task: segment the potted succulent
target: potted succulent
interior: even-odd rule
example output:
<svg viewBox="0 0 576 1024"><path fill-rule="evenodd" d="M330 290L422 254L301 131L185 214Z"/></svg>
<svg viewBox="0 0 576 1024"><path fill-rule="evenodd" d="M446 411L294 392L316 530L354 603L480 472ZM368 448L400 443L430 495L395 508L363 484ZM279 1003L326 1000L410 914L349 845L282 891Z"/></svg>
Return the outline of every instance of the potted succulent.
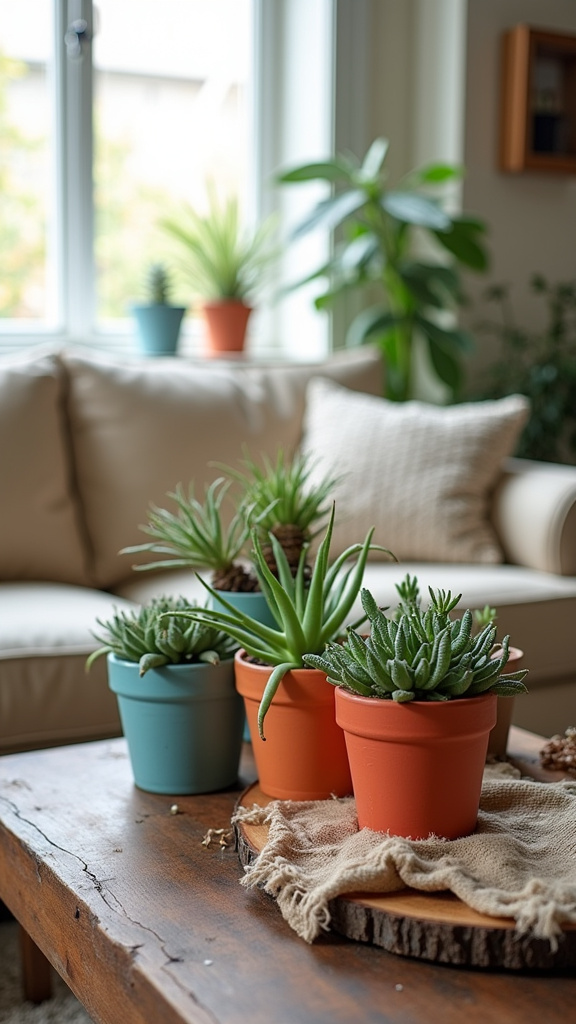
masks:
<svg viewBox="0 0 576 1024"><path fill-rule="evenodd" d="M303 547L307 546L328 514L327 499L333 484L333 479L320 480L313 488L307 485L311 469L309 458L299 455L288 461L280 448L275 461L263 456L260 466L244 448L245 457L239 469L220 465L229 478L220 477L206 488L203 503L195 498L193 484L186 494L181 485L168 495L176 504L176 512L152 506L142 530L151 537L151 541L123 549L123 554L148 552L169 557L134 567L141 571L171 568L188 568L210 572L212 588L218 596L221 592L240 609L272 625L274 621L260 589L260 581L254 566L249 542L251 530L256 529L262 542L269 565L274 566L270 545L267 539L270 532L280 541L295 574ZM223 514L223 503L233 482L239 484L234 513L228 523Z"/></svg>
<svg viewBox="0 0 576 1024"><path fill-rule="evenodd" d="M217 356L229 352L241 352L244 347L248 321L252 311L251 301L261 281L263 271L273 258L271 240L273 221L269 218L253 230L243 225L237 197L231 196L224 201L218 200L214 186L208 185L208 210L204 216L191 206L186 206L178 218L167 218L162 223L163 227L179 245L182 256L182 266L196 298L200 301L207 327L207 355Z"/></svg>
<svg viewBox="0 0 576 1024"><path fill-rule="evenodd" d="M319 309L327 308L344 292L356 291L370 302L351 322L346 340L348 344L375 343L381 349L386 371L386 394L389 399L404 400L414 397L414 353L417 340L421 338L436 376L445 385L451 397L457 396L462 386L462 357L473 345L472 339L464 330L446 324L446 314L455 311L464 299L459 270L485 271L488 262L484 239L486 226L480 219L466 214L449 214L434 192L461 176L461 168L440 164L425 166L406 175L396 188L388 186L386 164L388 140L376 138L362 162L351 154L340 154L328 160L290 168L279 176L280 183L291 184L320 180L334 187L333 195L319 201L295 230L295 238L313 229L342 230L343 237L336 242L329 260L299 284L324 277L328 288L314 302ZM423 256L418 241L423 235L433 255Z"/></svg>
<svg viewBox="0 0 576 1024"><path fill-rule="evenodd" d="M235 657L236 686L244 699L261 789L268 795L285 799L323 799L333 795L345 795L351 791L351 781L343 734L335 723L334 692L327 682L324 672L305 666L304 654L323 651L326 643L338 636L344 626L359 592L369 552L377 546L371 544L372 530L362 543L351 546L330 565L329 556L335 514L332 507L329 522L307 579L305 547L295 576L275 535L269 535L278 575L271 573L255 529L252 533L256 567L274 623L272 628L241 612L220 595L221 608L195 609L185 614L195 621L215 626L229 633L241 646ZM215 592L205 583L212 596Z"/></svg>
<svg viewBox="0 0 576 1024"><path fill-rule="evenodd" d="M182 320L186 311L184 307L172 305L170 301L173 287L171 276L165 265L157 262L150 267L147 279L147 303L133 305L132 311L135 318L142 351L145 355L151 356L172 355L177 352Z"/></svg>
<svg viewBox="0 0 576 1024"><path fill-rule="evenodd" d="M524 691L525 669L506 675L510 638L504 637L500 656L492 657L497 628L490 622L474 636L472 613L467 609L459 619L450 617L461 597L430 589L431 604L425 612L421 607L417 581L408 577L398 587L401 600L396 616L388 619L367 589L362 590L361 601L371 626L369 637L363 639L352 628L342 644L330 642L323 654L305 654L304 663L325 672L328 681L336 687L336 717L345 734L360 827L418 839L433 835L452 839L471 833L476 825L489 733L495 724L497 695L507 697Z"/></svg>
<svg viewBox="0 0 576 1024"><path fill-rule="evenodd" d="M127 742L136 786L157 793L190 794L219 790L233 784L237 777L244 719L242 702L235 689L233 655L237 647L229 636L210 624L195 622L184 616L194 607L183 598L158 597L138 611L115 613L108 622L97 621L102 630L93 634L102 645L88 657L87 668L100 656L107 655L109 687L117 696L121 721Z"/></svg>

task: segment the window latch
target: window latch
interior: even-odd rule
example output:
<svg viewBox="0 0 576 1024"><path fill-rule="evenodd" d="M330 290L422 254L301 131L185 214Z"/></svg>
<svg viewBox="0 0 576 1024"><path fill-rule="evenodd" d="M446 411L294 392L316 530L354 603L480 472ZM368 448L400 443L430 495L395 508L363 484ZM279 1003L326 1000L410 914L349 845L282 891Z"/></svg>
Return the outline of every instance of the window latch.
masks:
<svg viewBox="0 0 576 1024"><path fill-rule="evenodd" d="M68 58L72 60L78 60L82 58L82 45L84 40L89 41L88 28L88 24L86 20L82 18L78 18L71 22L66 31L64 38Z"/></svg>

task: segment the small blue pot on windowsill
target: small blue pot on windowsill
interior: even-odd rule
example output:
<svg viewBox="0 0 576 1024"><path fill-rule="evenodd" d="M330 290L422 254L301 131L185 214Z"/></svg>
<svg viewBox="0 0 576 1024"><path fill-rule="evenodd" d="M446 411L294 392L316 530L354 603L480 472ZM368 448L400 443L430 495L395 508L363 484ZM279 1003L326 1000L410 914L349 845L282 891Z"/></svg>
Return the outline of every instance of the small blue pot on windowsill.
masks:
<svg viewBox="0 0 576 1024"><path fill-rule="evenodd" d="M160 356L173 355L177 354L182 321L187 309L166 304L150 304L146 305L134 305L132 309L136 324L140 350L145 356Z"/></svg>

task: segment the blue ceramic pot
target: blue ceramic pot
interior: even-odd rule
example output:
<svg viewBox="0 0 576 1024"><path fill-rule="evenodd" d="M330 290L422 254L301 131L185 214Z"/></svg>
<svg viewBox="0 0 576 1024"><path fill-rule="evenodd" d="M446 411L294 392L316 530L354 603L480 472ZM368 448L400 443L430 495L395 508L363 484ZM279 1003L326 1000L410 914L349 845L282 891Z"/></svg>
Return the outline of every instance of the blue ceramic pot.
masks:
<svg viewBox="0 0 576 1024"><path fill-rule="evenodd" d="M278 629L278 625L274 619L262 592L248 592L216 591L226 600L237 609L263 624ZM244 727L243 737L246 742L251 742L251 735L247 720ZM215 609L226 611L225 606L213 599L212 604Z"/></svg>
<svg viewBox="0 0 576 1024"><path fill-rule="evenodd" d="M136 322L141 351L145 355L151 356L174 355L177 351L182 320L185 313L185 308L159 304L133 306L132 310Z"/></svg>
<svg viewBox="0 0 576 1024"><path fill-rule="evenodd" d="M110 688L117 696L121 722L127 742L136 785L145 791L178 795L204 793L226 788L237 780L244 722L243 700L235 690L233 660L226 660L215 666L206 664L172 665L150 670L140 677L138 665L108 654L108 678Z"/></svg>
<svg viewBox="0 0 576 1024"><path fill-rule="evenodd" d="M238 610L250 616L257 621L273 628L278 628L278 625L274 619L262 592L248 592L216 591L225 600L232 605ZM226 612L225 606L213 599L213 608Z"/></svg>

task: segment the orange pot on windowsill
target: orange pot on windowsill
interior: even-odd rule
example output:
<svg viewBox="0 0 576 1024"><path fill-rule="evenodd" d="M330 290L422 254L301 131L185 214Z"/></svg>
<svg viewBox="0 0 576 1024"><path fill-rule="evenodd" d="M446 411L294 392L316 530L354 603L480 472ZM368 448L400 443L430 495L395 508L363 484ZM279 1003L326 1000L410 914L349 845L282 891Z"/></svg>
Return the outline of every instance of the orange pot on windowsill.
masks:
<svg viewBox="0 0 576 1024"><path fill-rule="evenodd" d="M315 800L352 794L352 783L344 735L335 719L335 687L326 680L325 673L315 669L305 668L289 672L281 682L265 718L265 741L259 737L257 719L260 702L272 668L265 665L255 664L247 660L242 650L235 655L236 688L243 697L261 789L269 796L289 800Z"/></svg>
<svg viewBox="0 0 576 1024"><path fill-rule="evenodd" d="M361 697L337 686L335 693L337 721L345 734L356 802L359 827L421 840L431 835L452 839L470 834L476 826L489 734L496 721L497 696L493 694L443 701L415 701L403 703L374 697Z"/></svg>
<svg viewBox="0 0 576 1024"><path fill-rule="evenodd" d="M244 349L247 328L252 309L240 300L223 300L203 304L202 310L206 326L206 355L213 357L223 356L229 353L241 353Z"/></svg>

